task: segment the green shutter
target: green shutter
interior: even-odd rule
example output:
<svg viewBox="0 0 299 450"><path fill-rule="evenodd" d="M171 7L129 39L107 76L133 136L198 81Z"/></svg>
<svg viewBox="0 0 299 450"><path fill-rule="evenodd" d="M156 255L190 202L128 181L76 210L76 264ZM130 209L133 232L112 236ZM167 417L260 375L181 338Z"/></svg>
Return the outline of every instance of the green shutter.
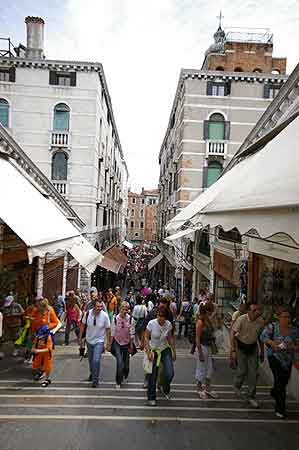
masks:
<svg viewBox="0 0 299 450"><path fill-rule="evenodd" d="M208 139L211 140L224 140L225 136L225 129L224 131L225 126L224 122L209 122L209 126Z"/></svg>
<svg viewBox="0 0 299 450"><path fill-rule="evenodd" d="M1 122L2 126L7 127L9 126L9 106L7 102L0 102L0 124Z"/></svg>
<svg viewBox="0 0 299 450"><path fill-rule="evenodd" d="M216 182L219 177L221 173L221 166L218 164L212 164L208 167L207 176L207 187L209 187Z"/></svg>

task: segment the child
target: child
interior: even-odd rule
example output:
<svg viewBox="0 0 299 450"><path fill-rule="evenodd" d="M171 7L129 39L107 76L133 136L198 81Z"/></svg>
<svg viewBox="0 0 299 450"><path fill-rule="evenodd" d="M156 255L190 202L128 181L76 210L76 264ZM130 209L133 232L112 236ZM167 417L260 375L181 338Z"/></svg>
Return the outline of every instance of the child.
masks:
<svg viewBox="0 0 299 450"><path fill-rule="evenodd" d="M34 372L34 379L37 381L45 376L45 379L42 384L42 387L46 387L51 384L50 375L52 371L53 365L53 343L51 334L48 326L44 325L45 326L40 327L34 336L32 349L33 357L32 367Z"/></svg>

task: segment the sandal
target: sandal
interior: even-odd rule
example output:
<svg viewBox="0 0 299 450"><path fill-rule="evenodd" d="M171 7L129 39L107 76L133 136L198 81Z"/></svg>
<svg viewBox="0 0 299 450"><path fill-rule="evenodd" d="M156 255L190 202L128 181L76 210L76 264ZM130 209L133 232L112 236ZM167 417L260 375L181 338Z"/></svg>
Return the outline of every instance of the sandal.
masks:
<svg viewBox="0 0 299 450"><path fill-rule="evenodd" d="M46 387L51 384L51 380L49 379L45 379L41 385L42 387Z"/></svg>

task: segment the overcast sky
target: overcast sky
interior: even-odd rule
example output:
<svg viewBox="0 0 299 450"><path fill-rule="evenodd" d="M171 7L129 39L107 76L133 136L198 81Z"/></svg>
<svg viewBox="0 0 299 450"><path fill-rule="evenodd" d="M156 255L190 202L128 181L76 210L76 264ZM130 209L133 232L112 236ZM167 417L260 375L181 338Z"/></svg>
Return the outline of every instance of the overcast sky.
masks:
<svg viewBox="0 0 299 450"><path fill-rule="evenodd" d="M14 44L26 41L24 18L28 15L35 15L43 17L46 23L45 30L45 53L47 58L99 61L103 64L112 101L118 131L129 169L132 190L139 190L143 186L149 189L157 186L159 173L158 154L166 129L181 67L200 69L204 52L213 40L213 35L218 25L217 17L221 8L224 16L223 27L269 27L274 34L274 56L288 56L288 73L294 68L298 60L299 24L299 2L291 0L264 0L264 2L249 0L87 0L0 0L0 36L10 36Z"/></svg>

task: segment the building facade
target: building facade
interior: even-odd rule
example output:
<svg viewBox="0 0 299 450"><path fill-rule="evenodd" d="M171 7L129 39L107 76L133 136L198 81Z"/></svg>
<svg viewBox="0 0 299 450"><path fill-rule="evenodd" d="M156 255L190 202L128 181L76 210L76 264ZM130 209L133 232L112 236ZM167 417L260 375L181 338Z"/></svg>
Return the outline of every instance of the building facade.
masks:
<svg viewBox="0 0 299 450"><path fill-rule="evenodd" d="M158 219L159 239L165 237L164 227L169 220L215 181L226 166L286 80L286 58L272 58L273 46L273 37L268 31L262 34L246 32L224 32L220 26L214 36L215 41L206 52L201 70L182 68L168 126L159 154L160 174L159 184L160 196Z"/></svg>
<svg viewBox="0 0 299 450"><path fill-rule="evenodd" d="M215 182L234 156L244 141L286 81L286 58L273 58L273 36L268 30L255 32L251 30L228 31L224 32L220 25L214 36L214 42L206 52L201 69L182 69L180 75L167 129L159 154L160 173L159 186L160 195L158 213L158 240L162 248L166 235L165 226L172 218ZM212 266L211 255L217 245L210 246L212 240L204 233L196 233L194 240L186 246L188 253L192 255L193 286L203 287L215 282L228 293L231 285L220 279L219 284ZM221 261L221 254L232 257L235 251L221 238L217 244ZM174 272L175 268L164 259L168 267L164 272ZM198 290L192 289L194 296ZM220 261L219 267L224 267ZM190 273L186 274L190 278Z"/></svg>
<svg viewBox="0 0 299 450"><path fill-rule="evenodd" d="M66 61L49 60L45 58L43 36L44 22L41 18L27 17L25 21L27 28L27 46L20 45L14 52L9 51L0 55L0 121L8 129L27 154L50 180L59 193L64 197L86 225L84 232L89 241L101 251L125 238L126 228L127 192L128 172L115 121L109 93L102 64L78 61Z"/></svg>
<svg viewBox="0 0 299 450"><path fill-rule="evenodd" d="M128 209L127 213L128 219L128 239L134 242L141 242L146 241L152 243L156 242L157 209L159 192L157 189L151 190L144 190L143 188L140 194L129 192L128 197Z"/></svg>

